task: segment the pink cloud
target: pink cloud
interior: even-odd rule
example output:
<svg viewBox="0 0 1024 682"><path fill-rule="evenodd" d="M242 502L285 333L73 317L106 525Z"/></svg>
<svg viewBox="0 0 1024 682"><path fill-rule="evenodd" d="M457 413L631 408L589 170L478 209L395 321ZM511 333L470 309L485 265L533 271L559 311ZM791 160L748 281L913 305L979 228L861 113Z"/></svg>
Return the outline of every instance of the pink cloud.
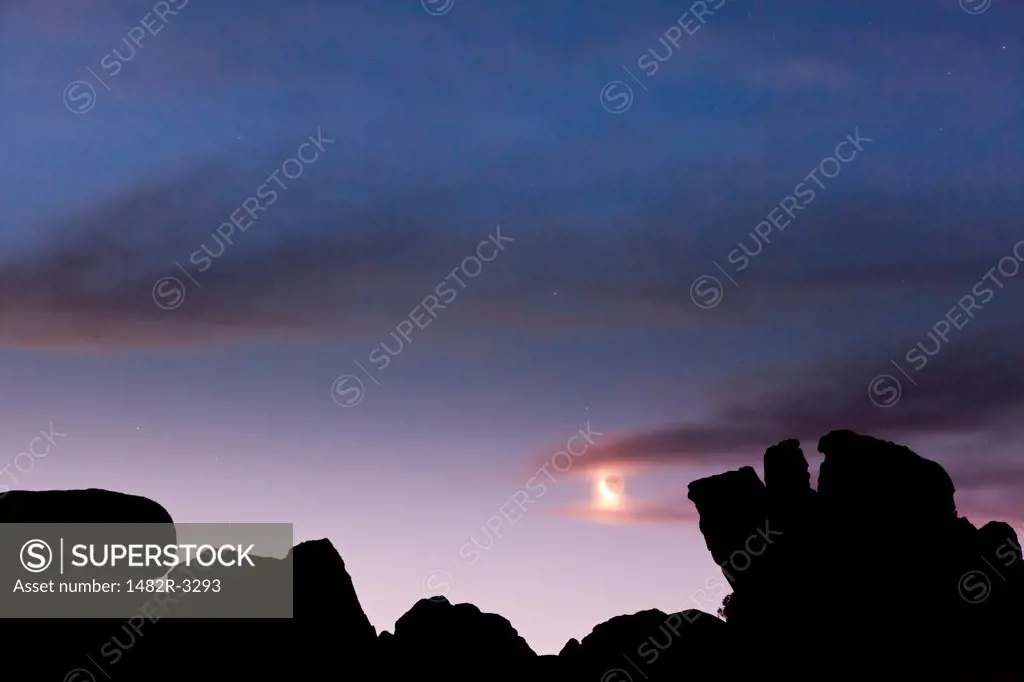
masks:
<svg viewBox="0 0 1024 682"><path fill-rule="evenodd" d="M586 506L563 507L554 509L548 512L557 516L572 518L588 522L610 524L645 523L683 523L694 524L700 521L695 508L690 505L683 507L664 506L646 503L628 504L621 509L603 509Z"/></svg>

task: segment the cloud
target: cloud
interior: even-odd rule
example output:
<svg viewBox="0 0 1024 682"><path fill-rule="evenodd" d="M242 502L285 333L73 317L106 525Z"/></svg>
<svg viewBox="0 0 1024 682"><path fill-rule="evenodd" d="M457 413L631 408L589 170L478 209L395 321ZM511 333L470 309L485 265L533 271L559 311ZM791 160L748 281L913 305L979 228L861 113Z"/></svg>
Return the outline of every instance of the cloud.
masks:
<svg viewBox="0 0 1024 682"><path fill-rule="evenodd" d="M277 337L357 336L370 330L386 333L483 243L499 233L499 226L459 215L456 201L448 200L441 216L431 191L396 193L366 207L345 205L324 191L338 174L317 180L307 177L328 169L312 167L265 213L243 233L237 229L229 245L212 234L265 179L267 171L213 162L154 177L82 208L72 216L40 229L42 243L31 250L8 254L0 266L0 341L7 344L40 347L190 345L234 339ZM496 312L491 301L485 306L469 301L476 281L463 274L467 293L459 305L470 316L514 326L529 321L531 311L512 307ZM163 277L176 277L186 286L186 299L173 311L160 308L154 299L154 284ZM531 287L507 281L498 298L512 292L528 299ZM502 281L496 274L507 254L488 265L480 280ZM202 262L212 255L206 272Z"/></svg>
<svg viewBox="0 0 1024 682"><path fill-rule="evenodd" d="M955 483L960 512L980 524L994 518L1013 520L1024 518L1019 491L1024 482L1024 459L1015 453L1015 444L1024 431L1020 425L1024 410L1024 349L1017 342L1024 328L1014 323L1008 326L992 325L941 349L917 372L904 362L911 379L896 373L887 356L848 358L833 364L821 364L785 383L719 396L720 406L705 422L671 424L602 439L575 462L570 474L585 477L601 471L651 472L666 467L718 472L746 465L759 466L766 448L788 438L797 438L813 465L818 438L835 429L844 428L909 444L922 455L942 463ZM693 520L692 509L682 499L670 505L636 507L620 516L615 512L582 507L557 510L559 514L596 522ZM899 399L889 407L879 407L869 398L868 385L880 371L898 376L902 383ZM940 446L944 440L955 445L933 452L920 445Z"/></svg>
<svg viewBox="0 0 1024 682"><path fill-rule="evenodd" d="M857 262L834 268L786 268L789 263L804 261L806 242L781 245L751 266L760 285L723 305L724 313L711 315L695 306L690 297L691 276L723 253L704 244L693 250L675 242L677 217L688 210L695 220L705 215L690 204L687 186L650 188L653 209L634 209L572 222L564 214L566 197L550 189L525 192L510 202L505 191L519 188L529 153L520 158L520 167L488 157L480 177L432 180L420 175L396 174L373 156L352 163L340 147L331 147L244 233L237 229L231 242L203 273L196 266L208 249L216 255L221 247L212 234L296 148L292 139L242 163L223 156L141 178L112 195L99 197L64 217L34 227L34 249L9 250L0 263L0 344L33 348L159 346L183 346L271 338L357 338L388 333L500 226L516 242L467 286L442 334L502 330L614 332L643 325L712 327L717 324L769 325L817 297L863 296L870 286L917 288L960 282L987 262L969 254L931 267L900 268L883 263ZM906 215L932 226L931 212L944 210L942 204L913 201L909 206L880 203L870 230L902 225L912 229ZM154 303L154 285L163 277L177 277L188 290L181 307L167 311ZM822 205L820 213L806 221L851 221L845 210ZM765 208L745 199L750 226L762 217ZM604 180L580 175L592 193ZM740 198L748 180L735 177ZM695 433L697 440L722 437Z"/></svg>
<svg viewBox="0 0 1024 682"><path fill-rule="evenodd" d="M682 523L693 524L700 521L695 508L688 501L678 506L633 502L619 509L603 509L587 506L563 507L552 509L549 514L590 522L610 524L649 523Z"/></svg>
<svg viewBox="0 0 1024 682"><path fill-rule="evenodd" d="M674 466L723 468L758 462L767 447L787 438L801 439L806 455L815 452L817 439L833 429L848 428L864 433L901 440L965 437L985 433L1006 439L1020 433L1019 419L1024 410L1024 350L1016 340L1024 330L1018 325L1003 327L996 325L944 347L917 373L899 357L912 379L900 375L883 354L816 366L804 375L770 388L721 396L721 405L705 423L681 423L625 434L607 444L597 443L572 469L579 475L606 468ZM958 489L965 492L1008 491L1024 484L1024 461L993 452L954 453L937 458L948 468ZM891 373L902 383L897 403L883 409L872 402L867 386L879 373Z"/></svg>

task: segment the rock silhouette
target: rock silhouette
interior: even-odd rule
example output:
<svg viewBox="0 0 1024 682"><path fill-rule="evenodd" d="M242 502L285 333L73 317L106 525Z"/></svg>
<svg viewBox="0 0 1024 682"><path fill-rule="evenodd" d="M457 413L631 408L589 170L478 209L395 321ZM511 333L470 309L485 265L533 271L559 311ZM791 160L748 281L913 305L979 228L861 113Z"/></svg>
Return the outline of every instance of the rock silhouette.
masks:
<svg viewBox="0 0 1024 682"><path fill-rule="evenodd" d="M694 481L688 487L708 549L733 589L723 610L726 620L704 612L647 610L616 617L595 626L582 640L571 639L557 655L536 655L506 618L442 598L422 599L397 621L393 632L377 633L366 617L342 557L327 539L301 543L283 560L261 559L260 571L291 561L294 578L294 618L289 620L194 619L48 620L5 619L2 624L9 678L90 682L98 680L317 679L403 681L422 678L475 681L626 682L681 680L763 679L770 675L813 680L894 678L968 680L1024 679L1016 658L1024 630L1024 559L1018 537L1010 525L995 521L978 528L957 514L953 482L942 467L902 446L846 431L831 432L817 446L824 456L815 490L800 442L787 439L764 452L764 482L750 466ZM147 499L100 490L7 493L0 501L2 523L61 522L173 523L164 507Z"/></svg>
<svg viewBox="0 0 1024 682"><path fill-rule="evenodd" d="M825 677L908 673L943 679L1006 679L1003 674L1019 675L1017 665L994 652L1011 650L1022 634L1022 564L1017 536L1007 523L991 523L979 530L956 512L953 482L942 467L905 447L848 431L834 431L821 438L817 449L824 455L815 492L806 483L807 462L797 442L790 439L767 449L764 461L766 486L762 486L750 467L692 482L689 497L697 507L706 544L734 590L725 611L733 645L781 672L796 674L816 667ZM778 534L761 555L748 558L745 543L769 529ZM797 646L805 652L802 665L787 666L778 655Z"/></svg>
<svg viewBox="0 0 1024 682"><path fill-rule="evenodd" d="M383 639L380 651L387 679L405 680L424 675L441 679L478 679L485 674L488 679L517 680L534 673L538 657L506 619L496 614L484 613L471 604L450 604L444 596L420 600L396 622L393 635Z"/></svg>
<svg viewBox="0 0 1024 682"><path fill-rule="evenodd" d="M128 523L173 524L172 517L162 505L143 497L96 489L60 491L26 491L14 490L0 495L0 523Z"/></svg>

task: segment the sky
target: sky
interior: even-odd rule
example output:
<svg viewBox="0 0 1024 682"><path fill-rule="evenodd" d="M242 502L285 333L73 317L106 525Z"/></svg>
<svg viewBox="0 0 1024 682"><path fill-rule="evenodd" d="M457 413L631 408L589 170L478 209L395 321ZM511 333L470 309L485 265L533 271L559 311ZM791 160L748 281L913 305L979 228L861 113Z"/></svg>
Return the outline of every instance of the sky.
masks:
<svg viewBox="0 0 1024 682"><path fill-rule="evenodd" d="M536 652L551 654L611 616L653 608L715 610L727 590L698 530L685 488L694 478L760 462L766 446L796 436L815 470L817 438L838 427L897 440L944 464L955 480L959 510L977 523L1024 518L1013 494L1024 481L1017 425L1024 398L1022 330L1024 178L1024 6L1005 0L611 2L412 0L385 3L14 0L0 5L0 84L6 100L0 132L0 367L6 396L0 420L3 486L32 490L97 487L150 496L180 521L292 522L297 541L328 536L341 552L370 621L385 631L419 598L441 594L506 616ZM602 507L593 501L594 483L609 474L618 497Z"/></svg>

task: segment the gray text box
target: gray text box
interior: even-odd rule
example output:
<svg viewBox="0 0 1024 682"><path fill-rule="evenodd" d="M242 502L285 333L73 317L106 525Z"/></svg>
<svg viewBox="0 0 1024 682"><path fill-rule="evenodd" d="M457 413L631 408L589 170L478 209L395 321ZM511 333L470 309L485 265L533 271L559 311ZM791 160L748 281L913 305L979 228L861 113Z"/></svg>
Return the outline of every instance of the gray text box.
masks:
<svg viewBox="0 0 1024 682"><path fill-rule="evenodd" d="M73 524L0 524L0 612L7 618L268 618L292 618L293 610L292 524Z"/></svg>

